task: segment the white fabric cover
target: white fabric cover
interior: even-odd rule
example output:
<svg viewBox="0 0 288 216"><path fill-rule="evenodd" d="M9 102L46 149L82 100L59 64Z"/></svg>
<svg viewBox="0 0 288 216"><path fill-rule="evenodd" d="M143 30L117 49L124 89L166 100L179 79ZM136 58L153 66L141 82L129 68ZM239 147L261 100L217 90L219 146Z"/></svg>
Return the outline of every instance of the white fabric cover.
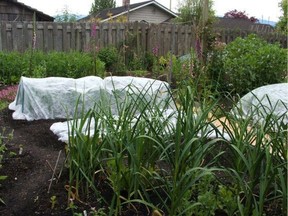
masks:
<svg viewBox="0 0 288 216"><path fill-rule="evenodd" d="M237 115L244 117L249 117L253 112L253 118L254 122L261 121L265 119L267 115L272 114L285 124L288 124L288 83L282 83L278 84L267 85L257 88L243 96L232 111Z"/></svg>
<svg viewBox="0 0 288 216"><path fill-rule="evenodd" d="M76 106L78 104L77 110L82 111L82 105L84 104L85 111L87 111L93 107L95 103L99 102L105 96L110 106L115 106L115 100L114 93L118 92L119 97L124 96L127 92L136 93L145 88L147 88L147 96L151 99L155 97L159 99L159 104L163 98L167 97L168 83L153 79L132 77L107 77L104 79L94 76L90 76L77 79L57 77L41 78L32 78L22 77L20 81L17 94L15 100L9 105L9 109L14 110L13 119L29 120L27 121L42 119L73 118ZM112 107L116 115L116 107Z"/></svg>
<svg viewBox="0 0 288 216"><path fill-rule="evenodd" d="M68 143L69 139L68 133L69 135L68 128L70 128L70 131L73 126L73 120L69 120L69 121L53 123L50 128L51 131L57 136L60 141ZM169 123L165 128L167 132L172 130L171 129L175 127L177 120L177 111L173 109L168 109L164 111L163 112L163 116L159 117L158 120L164 122L168 117L169 119ZM83 127L82 132L84 134L88 134L88 127L90 136L94 136L95 122L93 118L92 120L88 122L86 121ZM101 125L99 121L97 127L101 132L101 134L106 134L106 133L105 129L101 128ZM133 118L131 122L131 126L132 126L136 123L137 119L140 116L135 116L135 118ZM115 115L113 117L116 122L119 118L119 116ZM77 125L80 125L81 119L76 120L78 121ZM119 130L121 130L120 127Z"/></svg>

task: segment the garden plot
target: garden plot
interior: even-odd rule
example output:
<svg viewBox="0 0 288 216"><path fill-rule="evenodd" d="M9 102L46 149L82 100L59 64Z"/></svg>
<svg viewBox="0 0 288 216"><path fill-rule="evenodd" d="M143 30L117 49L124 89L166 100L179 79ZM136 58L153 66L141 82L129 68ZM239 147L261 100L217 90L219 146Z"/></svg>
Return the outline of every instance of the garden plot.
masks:
<svg viewBox="0 0 288 216"><path fill-rule="evenodd" d="M176 124L178 112L171 96L168 83L152 79L131 77L107 77L104 79L97 77L91 76L78 79L60 78L53 78L35 79L22 77L16 98L14 102L10 104L9 108L16 111L12 114L14 119L19 119L34 120L38 119L75 118L79 119L77 125L79 125L81 120L81 113L86 113L92 109L104 109L111 114L116 122L119 118L119 109L122 109L128 102L135 101L139 109L130 120L132 126L138 120L142 110L146 110L141 106L151 105L148 111L155 114L155 109L160 109L160 114L156 117L151 115L150 119L156 119L161 122L168 122L165 131L172 131ZM288 83L264 86L256 89L242 97L235 107L231 110L231 114L239 117L236 118L246 118L253 115L253 123L262 121L270 115L287 125L288 121L288 97ZM227 140L231 140L234 133L229 119L223 118L216 118L210 113L208 116L210 123L199 132L199 136L206 136L212 138L221 137ZM62 142L68 142L68 131L76 121L71 119L71 121L54 123L50 129ZM92 135L95 128L95 121L83 122L82 132ZM198 115L202 115L201 112L195 111L195 119ZM101 127L101 122L98 122L97 127ZM249 125L246 130L251 130ZM102 133L106 133L104 128Z"/></svg>

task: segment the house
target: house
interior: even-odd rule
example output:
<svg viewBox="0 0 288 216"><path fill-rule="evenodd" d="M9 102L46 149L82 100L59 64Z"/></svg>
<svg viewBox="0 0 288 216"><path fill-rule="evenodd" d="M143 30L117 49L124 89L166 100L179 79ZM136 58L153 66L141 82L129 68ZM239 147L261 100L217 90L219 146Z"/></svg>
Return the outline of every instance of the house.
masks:
<svg viewBox="0 0 288 216"><path fill-rule="evenodd" d="M178 16L172 11L156 1L152 0L153 1L145 1L140 3L130 4L130 0L123 0L123 3L121 7L118 7L101 11L97 14L92 14L77 21L82 22L86 22L95 21L104 22L111 21L130 22L134 22L136 21L141 22L152 23L156 23L156 24L169 22Z"/></svg>
<svg viewBox="0 0 288 216"><path fill-rule="evenodd" d="M15 0L0 0L0 21L33 21L33 17L35 13L35 21L46 21L53 22L54 18L44 13Z"/></svg>
<svg viewBox="0 0 288 216"><path fill-rule="evenodd" d="M254 23L249 20L233 18L224 18L220 17L222 18L217 18L217 19L213 25L214 28L219 29L235 30L250 31L262 32L265 33L272 32L274 31L274 27L268 24Z"/></svg>

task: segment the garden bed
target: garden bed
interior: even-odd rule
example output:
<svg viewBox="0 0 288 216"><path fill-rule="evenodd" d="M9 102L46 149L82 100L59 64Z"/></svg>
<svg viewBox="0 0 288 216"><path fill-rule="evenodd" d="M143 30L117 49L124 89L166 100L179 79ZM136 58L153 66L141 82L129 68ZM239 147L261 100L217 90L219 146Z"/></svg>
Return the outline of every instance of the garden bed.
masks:
<svg viewBox="0 0 288 216"><path fill-rule="evenodd" d="M6 203L0 206L0 215L73 215L72 211L79 213L86 211L88 215L94 213L100 213L100 208L107 212L114 193L108 183L107 177L101 173L95 175L95 184L101 195L109 204L105 203L97 198L92 192L86 197L80 196L71 189L70 199L73 198L73 205L68 205L69 175L69 170L63 165L66 158L65 151L65 144L56 140L58 139L49 129L52 124L60 120L39 120L30 122L12 119L12 111L5 109L0 112L0 128L5 128L4 136L8 136L11 131L14 131L12 140L6 144L7 150L2 161L3 166L0 171L0 176L8 176L6 180L1 181L0 193L0 197ZM218 142L218 148L213 148L213 152L208 152L201 164L204 166L214 159L218 153L225 150L225 154L218 158L218 166L227 168L231 166L229 158L233 157L227 147L227 143ZM153 210L139 203L131 205L122 205L121 215L151 215ZM282 215L281 200L274 199L269 202L265 202L264 210L267 216ZM229 176L220 171L215 171L216 178L224 185L230 186L232 182ZM210 189L217 190L217 183L213 180L208 180L207 185L199 184ZM151 203L157 205L159 197L151 195ZM166 171L171 168L164 163L156 165ZM223 211L215 210L215 215L228 215ZM197 199L197 194L192 193L190 199ZM120 191L123 198L127 195L125 191ZM57 174L52 177L54 167ZM163 210L164 214L169 215ZM212 192L212 196L216 195ZM209 196L205 198L209 200Z"/></svg>

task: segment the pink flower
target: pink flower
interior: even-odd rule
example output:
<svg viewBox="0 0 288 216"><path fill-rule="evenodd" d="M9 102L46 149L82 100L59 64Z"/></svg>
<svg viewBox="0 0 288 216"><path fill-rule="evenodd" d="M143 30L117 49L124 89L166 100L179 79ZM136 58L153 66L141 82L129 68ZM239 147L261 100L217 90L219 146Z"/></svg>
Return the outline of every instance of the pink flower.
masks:
<svg viewBox="0 0 288 216"><path fill-rule="evenodd" d="M4 100L5 101L10 102L14 101L15 98L17 93L18 87L18 85L13 85L15 86L10 86L5 88L5 89L0 90L0 100Z"/></svg>
<svg viewBox="0 0 288 216"><path fill-rule="evenodd" d="M93 23L91 27L91 36L92 38L96 38L97 26L97 24Z"/></svg>
<svg viewBox="0 0 288 216"><path fill-rule="evenodd" d="M158 56L159 50L159 46L157 45L152 48L152 52L154 56Z"/></svg>

